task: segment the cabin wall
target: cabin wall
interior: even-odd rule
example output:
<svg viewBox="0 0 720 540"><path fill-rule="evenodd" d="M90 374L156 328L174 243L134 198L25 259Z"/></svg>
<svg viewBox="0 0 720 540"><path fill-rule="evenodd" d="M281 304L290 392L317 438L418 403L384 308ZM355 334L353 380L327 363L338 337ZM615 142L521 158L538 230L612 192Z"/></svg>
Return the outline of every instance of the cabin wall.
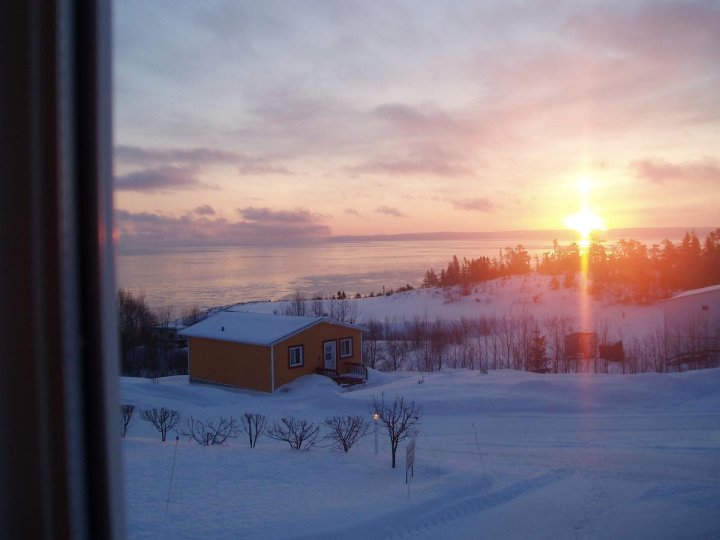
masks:
<svg viewBox="0 0 720 540"><path fill-rule="evenodd" d="M345 372L345 363L361 363L361 332L362 331L328 323L320 323L300 333L274 345L275 373L275 389L301 376L315 373L317 368L323 367L323 342L331 340L336 341L337 359L337 369L339 373ZM289 347L303 345L304 364L300 367L289 368ZM353 339L352 355L346 358L340 358L340 340L349 337Z"/></svg>
<svg viewBox="0 0 720 540"><path fill-rule="evenodd" d="M189 337L189 376L191 381L207 381L242 388L271 392L270 347L233 343L194 337Z"/></svg>

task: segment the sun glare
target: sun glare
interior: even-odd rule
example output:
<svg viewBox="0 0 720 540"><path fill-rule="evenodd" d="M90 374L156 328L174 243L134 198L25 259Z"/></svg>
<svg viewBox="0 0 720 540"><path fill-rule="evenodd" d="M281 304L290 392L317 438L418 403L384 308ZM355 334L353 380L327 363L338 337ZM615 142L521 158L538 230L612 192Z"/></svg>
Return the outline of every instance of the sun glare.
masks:
<svg viewBox="0 0 720 540"><path fill-rule="evenodd" d="M606 230L603 220L589 209L589 198L591 189L593 184L591 180L587 178L582 178L578 183L578 188L581 193L582 199L582 210L578 213L565 217L565 223L566 227L577 231L581 236L580 247L588 247L590 242L590 234L594 231Z"/></svg>
<svg viewBox="0 0 720 540"><path fill-rule="evenodd" d="M590 235L591 231L605 230L604 222L600 217L595 214L586 206L578 213L567 217L565 221L566 226L579 232L581 236L581 240L580 245L583 247L588 247Z"/></svg>

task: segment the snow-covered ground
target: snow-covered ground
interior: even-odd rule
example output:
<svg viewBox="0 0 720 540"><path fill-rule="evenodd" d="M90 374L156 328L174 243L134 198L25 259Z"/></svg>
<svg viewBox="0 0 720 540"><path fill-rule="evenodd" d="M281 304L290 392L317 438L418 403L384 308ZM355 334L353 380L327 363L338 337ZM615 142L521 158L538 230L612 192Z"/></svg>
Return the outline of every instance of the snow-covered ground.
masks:
<svg viewBox="0 0 720 540"><path fill-rule="evenodd" d="M405 443L401 443L398 469L391 469L388 437L381 433L379 454L375 456L372 432L347 454L326 447L294 452L284 443L262 437L254 450L240 437L225 447L202 447L182 439L178 444L173 482L170 486L175 440L162 443L152 427L136 417L123 444L128 532L131 539L238 538L247 539L299 538L314 539L444 538L611 539L720 539L720 369L670 374L608 375L593 374L545 375L518 372L453 370L429 374L372 372L367 386L348 392L315 374L298 380L272 395L188 383L186 377L163 378L156 385L147 379L122 379L122 401L141 408L165 406L196 417L238 416L245 411L261 412L273 421L290 414L317 422L335 414L369 414L368 405L372 397L401 395L422 404L424 414L417 442L415 476L406 486L404 467Z"/></svg>
<svg viewBox="0 0 720 540"><path fill-rule="evenodd" d="M437 288L429 289L419 289L387 296L347 300L355 311L357 321L362 322L371 319L395 321L410 320L416 317L433 319L456 320L461 318L496 317L518 317L527 313L536 318L540 324L552 317L567 317L576 322L575 331L607 331L607 338L611 340L621 340L655 331L662 326L662 303L657 303L645 306L613 302L603 299L596 299L580 290L580 286L569 288L560 287L554 290L550 286L552 277L533 273L527 275L503 278L481 283L474 287L469 295L462 296L458 288L447 290ZM237 308L249 311L264 313L282 313L289 305L288 301L244 303ZM325 300L325 308L329 311L329 302ZM308 301L307 310L312 307Z"/></svg>

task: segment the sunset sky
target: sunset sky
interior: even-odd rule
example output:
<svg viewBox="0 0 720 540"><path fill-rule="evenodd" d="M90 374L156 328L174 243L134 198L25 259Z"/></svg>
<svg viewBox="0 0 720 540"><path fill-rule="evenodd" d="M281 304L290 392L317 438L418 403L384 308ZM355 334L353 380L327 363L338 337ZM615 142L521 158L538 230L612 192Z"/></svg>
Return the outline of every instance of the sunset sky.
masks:
<svg viewBox="0 0 720 540"><path fill-rule="evenodd" d="M341 1L114 1L114 111L116 214L118 232L126 244L287 242L326 236L445 231L484 231L564 228L566 216L581 211L581 183L589 184L589 206L610 228L719 226L720 206L720 2L548 1L529 2Z"/></svg>

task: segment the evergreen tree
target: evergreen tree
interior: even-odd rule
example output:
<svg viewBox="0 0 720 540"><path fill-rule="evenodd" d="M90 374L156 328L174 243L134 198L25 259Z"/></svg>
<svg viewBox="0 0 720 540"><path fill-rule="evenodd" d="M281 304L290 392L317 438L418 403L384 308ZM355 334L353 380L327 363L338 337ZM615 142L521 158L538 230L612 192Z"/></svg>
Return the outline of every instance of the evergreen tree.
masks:
<svg viewBox="0 0 720 540"><path fill-rule="evenodd" d="M550 360L547 355L545 338L540 332L537 328L533 331L529 349L527 370L538 373L548 373L551 371Z"/></svg>

